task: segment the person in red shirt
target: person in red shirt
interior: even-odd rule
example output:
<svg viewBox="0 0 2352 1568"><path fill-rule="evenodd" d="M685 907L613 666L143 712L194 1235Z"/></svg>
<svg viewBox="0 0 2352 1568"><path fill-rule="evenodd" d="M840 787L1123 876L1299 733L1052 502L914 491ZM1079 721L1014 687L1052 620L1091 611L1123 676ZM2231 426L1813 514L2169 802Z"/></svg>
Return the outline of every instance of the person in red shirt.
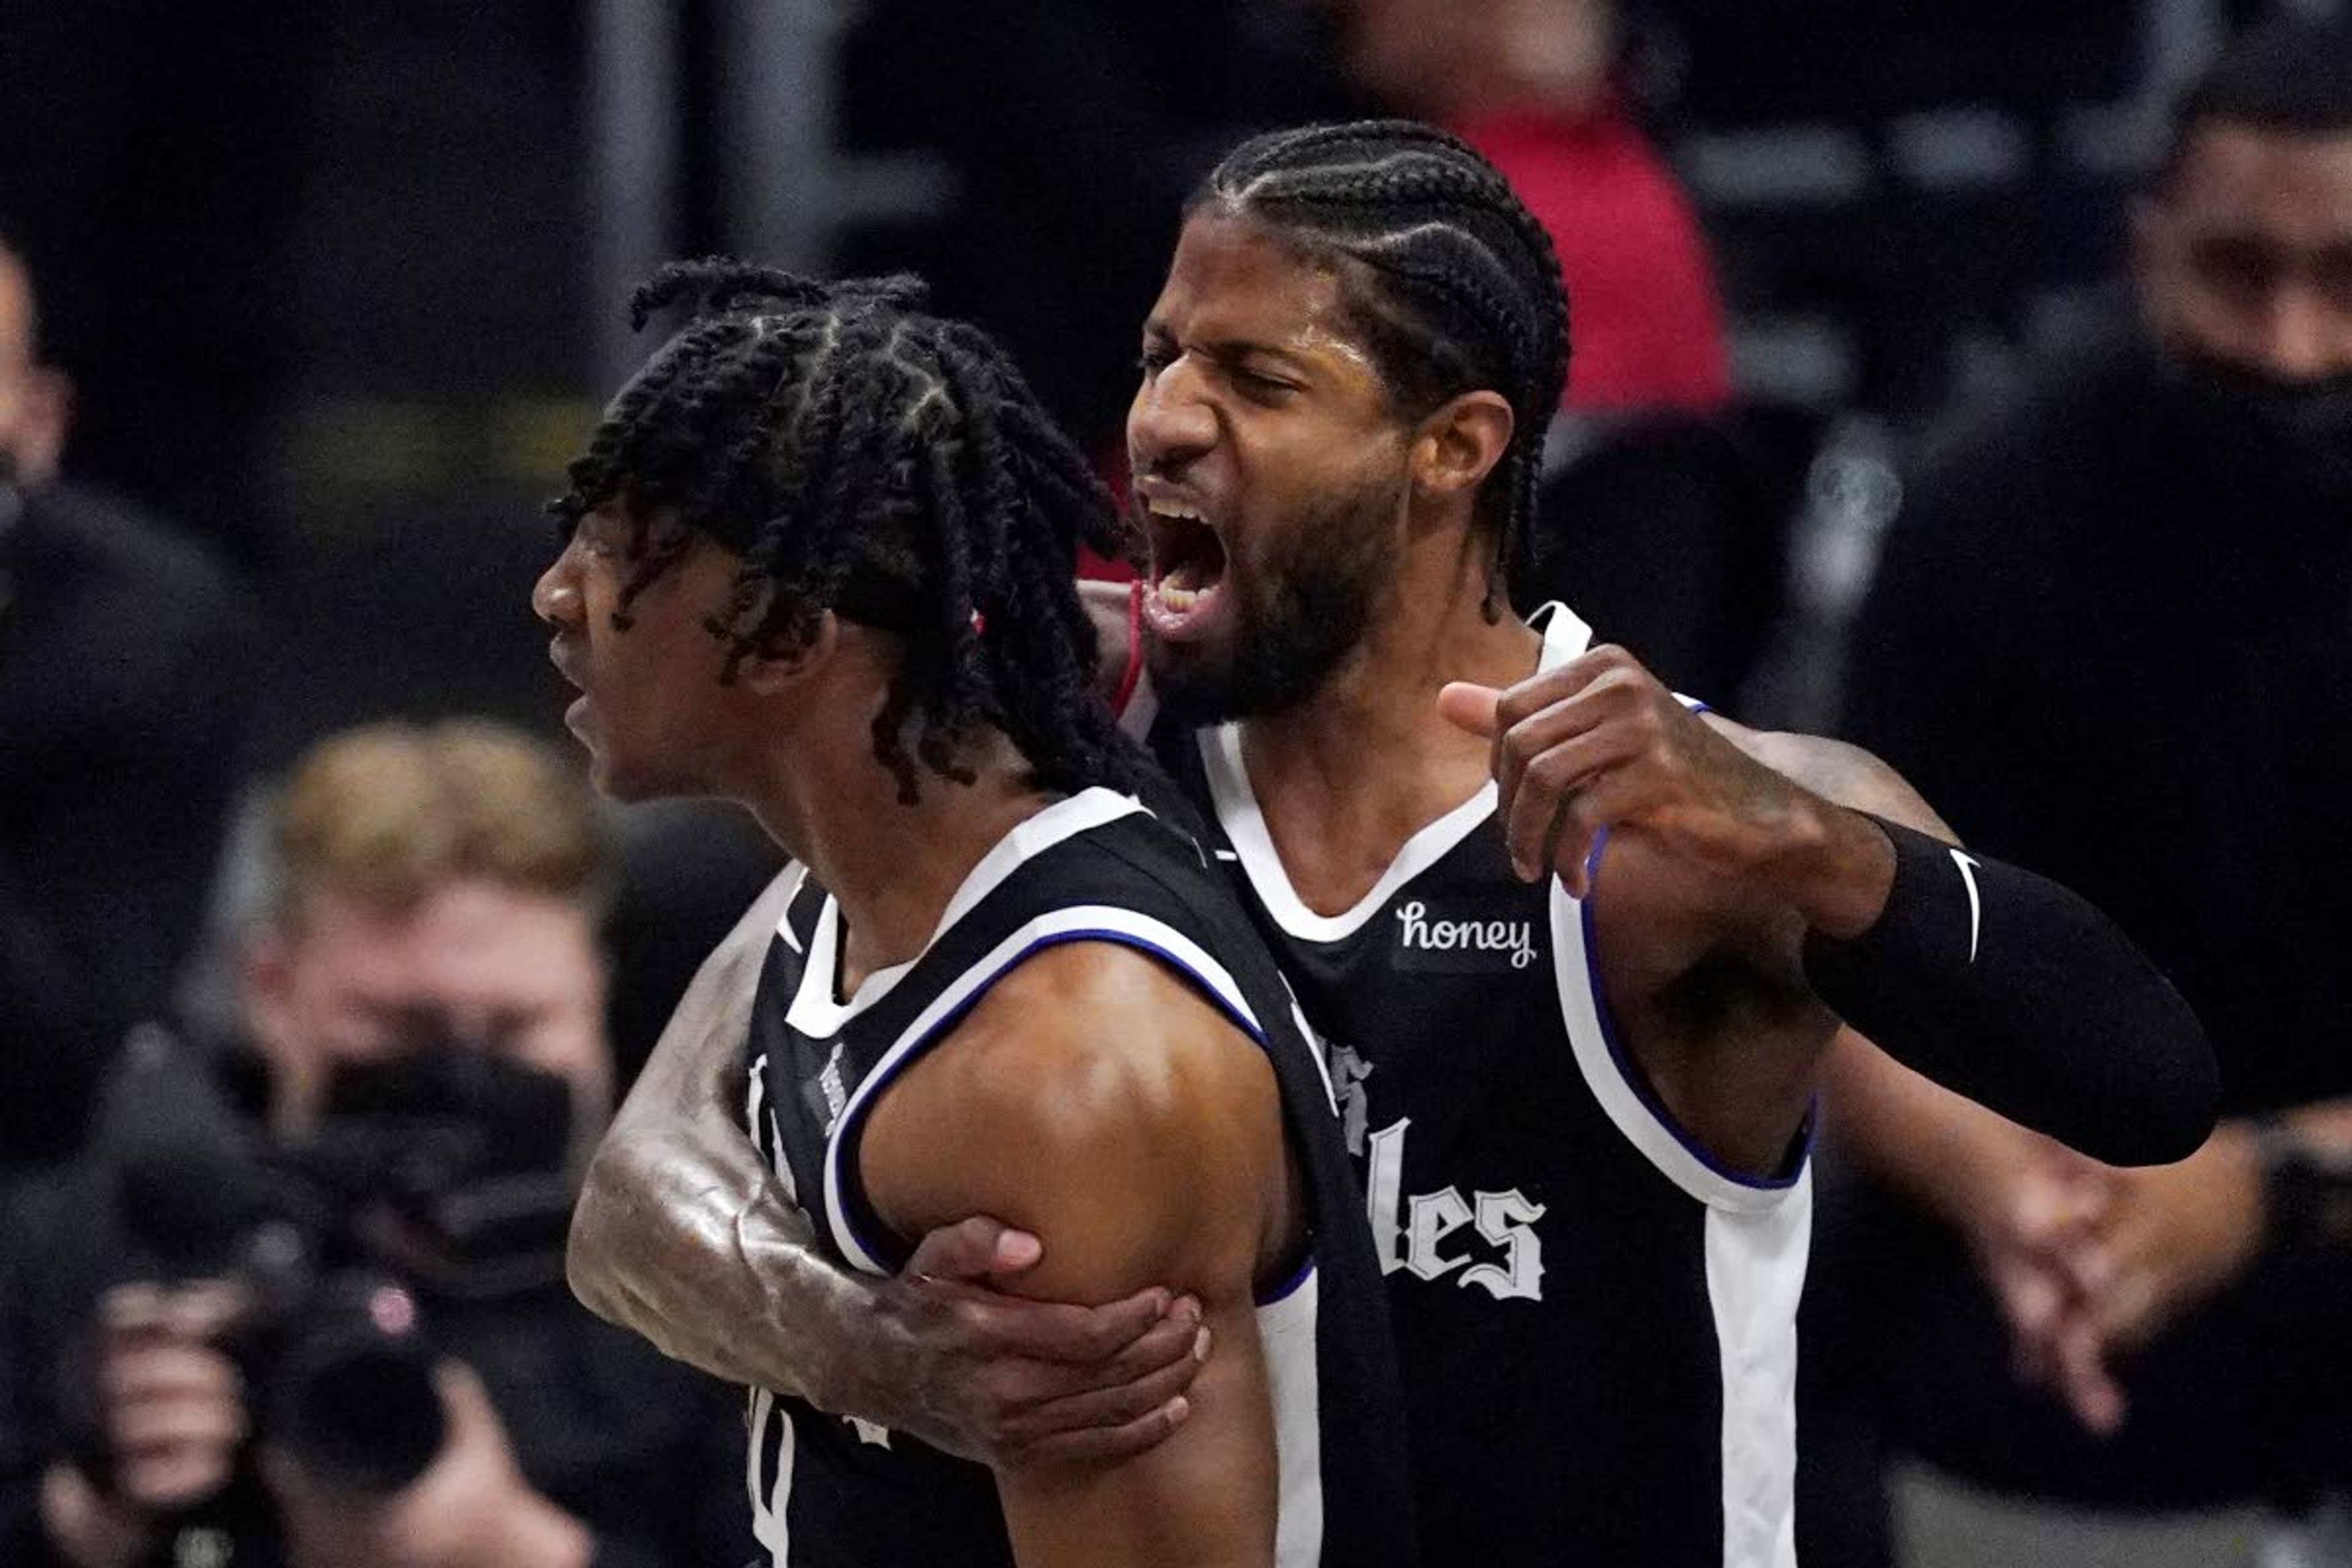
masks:
<svg viewBox="0 0 2352 1568"><path fill-rule="evenodd" d="M1732 395L1721 306L1709 254L1688 196L1632 116L1612 80L1616 16L1610 0L1337 0L1351 78L1376 99L1459 133L1498 168L1552 236L1576 318L1576 350L1563 406L1580 412L1675 409L1708 414L1723 409Z"/></svg>

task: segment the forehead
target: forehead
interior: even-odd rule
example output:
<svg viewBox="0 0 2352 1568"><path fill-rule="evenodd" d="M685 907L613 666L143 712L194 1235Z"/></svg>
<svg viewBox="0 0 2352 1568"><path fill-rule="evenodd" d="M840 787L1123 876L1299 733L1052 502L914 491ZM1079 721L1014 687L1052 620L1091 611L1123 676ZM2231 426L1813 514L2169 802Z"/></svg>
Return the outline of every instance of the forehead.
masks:
<svg viewBox="0 0 2352 1568"><path fill-rule="evenodd" d="M458 1005L471 1001L499 1001L513 994L572 987L593 972L596 962L592 923L583 908L562 900L469 878L449 883L408 910L383 910L341 893L318 892L308 898L293 953L296 963L321 983L416 1005Z"/></svg>
<svg viewBox="0 0 2352 1568"><path fill-rule="evenodd" d="M2287 243L2315 247L2352 239L2352 132L2305 133L2276 131L2221 122L2206 126L2190 136L2161 203L2173 217L2196 229L2257 230Z"/></svg>
<svg viewBox="0 0 2352 1568"><path fill-rule="evenodd" d="M1150 327L1208 342L1255 343L1298 352L1335 352L1358 359L1366 352L1360 331L1350 321L1346 282L1338 259L1316 255L1300 242L1256 220L1211 205L1196 213L1183 226L1162 294L1152 310Z"/></svg>

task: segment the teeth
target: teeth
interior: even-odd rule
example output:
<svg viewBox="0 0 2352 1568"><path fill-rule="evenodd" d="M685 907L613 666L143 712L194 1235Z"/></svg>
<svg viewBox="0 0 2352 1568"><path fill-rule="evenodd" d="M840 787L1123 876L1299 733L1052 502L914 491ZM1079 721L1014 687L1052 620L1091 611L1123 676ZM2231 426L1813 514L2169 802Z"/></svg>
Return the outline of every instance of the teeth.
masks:
<svg viewBox="0 0 2352 1568"><path fill-rule="evenodd" d="M1147 503L1147 509L1152 515L1162 518L1202 521L1202 515L1197 510L1181 502L1160 500L1153 500Z"/></svg>
<svg viewBox="0 0 2352 1568"><path fill-rule="evenodd" d="M1163 584L1159 591L1159 596L1163 605L1171 610L1181 613L1191 610L1201 597L1198 590L1171 586Z"/></svg>

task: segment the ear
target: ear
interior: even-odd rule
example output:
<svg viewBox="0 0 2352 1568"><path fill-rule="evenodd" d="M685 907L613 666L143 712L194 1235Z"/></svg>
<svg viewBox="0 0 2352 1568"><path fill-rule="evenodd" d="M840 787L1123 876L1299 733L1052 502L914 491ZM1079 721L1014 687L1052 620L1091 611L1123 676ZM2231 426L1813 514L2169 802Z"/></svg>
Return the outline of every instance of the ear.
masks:
<svg viewBox="0 0 2352 1568"><path fill-rule="evenodd" d="M803 684L826 668L839 653L843 628L837 616L829 609L820 613L814 631L803 640L779 632L741 660L737 679L745 689L761 697L777 696Z"/></svg>
<svg viewBox="0 0 2352 1568"><path fill-rule="evenodd" d="M1465 393L1450 400L1423 420L1412 454L1412 479L1417 493L1433 500L1472 499L1507 449L1517 425L1508 402L1491 389Z"/></svg>

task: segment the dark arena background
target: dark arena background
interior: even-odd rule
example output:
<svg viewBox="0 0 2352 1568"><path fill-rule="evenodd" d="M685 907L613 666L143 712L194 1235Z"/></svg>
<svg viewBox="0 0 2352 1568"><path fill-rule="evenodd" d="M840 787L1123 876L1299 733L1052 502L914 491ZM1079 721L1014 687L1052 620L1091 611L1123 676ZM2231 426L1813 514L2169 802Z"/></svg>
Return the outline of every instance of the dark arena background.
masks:
<svg viewBox="0 0 2352 1568"><path fill-rule="evenodd" d="M824 276L918 272L938 309L991 331L1116 491L1140 328L1195 184L1241 138L1282 124L1400 114L1459 132L1508 176L1561 252L1574 352L1512 591L1521 611L1560 598L1674 686L1748 723L1849 738L1893 760L1968 839L2050 870L2098 900L2170 973L2213 1034L2228 1098L2215 1149L2143 1189L2053 1146L1864 1153L1824 1103L1799 1384L1798 1549L1808 1568L2352 1568L2352 53L2267 63L2203 111L2181 107L2235 39L2352 23L2336 0L0 0L0 1564L297 1562L259 1448L293 1444L380 1503L494 1406L531 1507L653 1568L748 1561L739 1399L591 1323L561 1284L566 1172L647 1055L689 976L782 858L746 816L703 802L622 806L586 797L530 591L560 544L544 511L610 396L661 340L629 329L628 291L666 259L722 253ZM389 990L335 1015L296 973L310 879L394 888L394 916L351 912L336 977L395 972L436 889L488 878L579 922L511 961L554 989L465 1027ZM151 1337L177 1311L223 1346L255 1409L230 1468L173 1489L108 1438L89 1346ZM362 1072L291 1099L268 1036L313 1028L422 1045L443 1075L378 1086L410 1120L289 1164L264 1145L375 1091ZM351 1192L387 1180L449 1249L413 1279L352 1219ZM516 1043L487 1077L455 1037L570 1030L576 1053ZM2333 174L2290 175L2203 128L2284 144ZM487 956L526 938L520 915L434 939ZM159 1305L149 1280L224 1279L228 1304ZM2139 1294L2060 1332L2061 1296L2101 1301L2128 1268ZM436 1355L481 1372L483 1411L430 1381Z"/></svg>

